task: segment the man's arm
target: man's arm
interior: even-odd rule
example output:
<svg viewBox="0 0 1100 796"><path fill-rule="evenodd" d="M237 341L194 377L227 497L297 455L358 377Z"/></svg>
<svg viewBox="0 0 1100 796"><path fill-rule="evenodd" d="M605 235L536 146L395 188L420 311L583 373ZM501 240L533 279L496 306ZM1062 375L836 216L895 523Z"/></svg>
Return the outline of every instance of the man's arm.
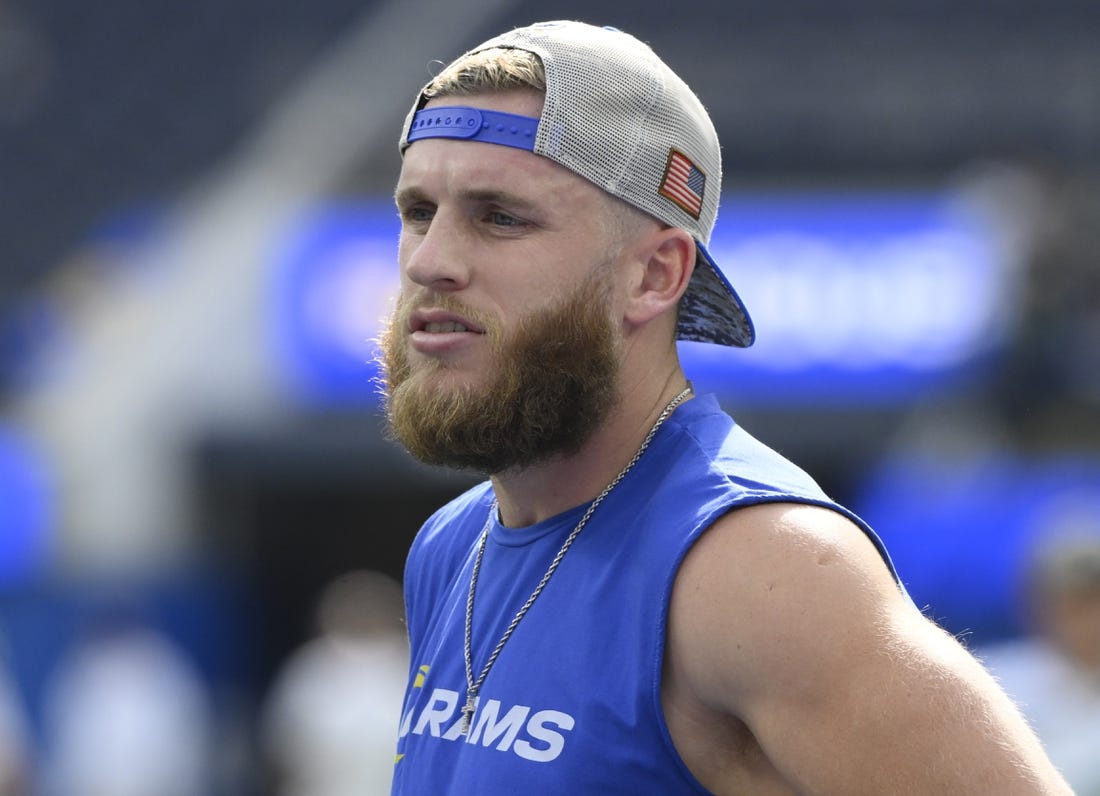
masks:
<svg viewBox="0 0 1100 796"><path fill-rule="evenodd" d="M675 584L669 622L665 693L671 684L690 713L730 719L747 728L771 770L795 792L809 794L999 794L1071 794L1017 710L986 671L961 645L922 615L901 592L870 539L850 521L829 509L772 503L730 512L709 529L685 558ZM740 763L729 771L708 764L709 786L718 792ZM735 759L745 757L745 744L740 740L727 751Z"/></svg>

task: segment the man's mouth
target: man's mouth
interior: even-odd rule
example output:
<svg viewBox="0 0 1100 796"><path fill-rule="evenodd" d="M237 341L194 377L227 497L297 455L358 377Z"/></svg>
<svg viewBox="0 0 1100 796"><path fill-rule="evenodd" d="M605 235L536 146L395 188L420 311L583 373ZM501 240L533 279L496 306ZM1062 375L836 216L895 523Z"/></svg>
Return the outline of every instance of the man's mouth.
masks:
<svg viewBox="0 0 1100 796"><path fill-rule="evenodd" d="M412 333L421 332L434 335L438 334L467 333L480 334L484 331L469 319L456 313L440 309L425 308L412 312L409 323L409 328Z"/></svg>
<svg viewBox="0 0 1100 796"><path fill-rule="evenodd" d="M456 321L447 321L443 322L429 322L424 325L423 331L430 333L441 333L464 332L471 331L464 325Z"/></svg>

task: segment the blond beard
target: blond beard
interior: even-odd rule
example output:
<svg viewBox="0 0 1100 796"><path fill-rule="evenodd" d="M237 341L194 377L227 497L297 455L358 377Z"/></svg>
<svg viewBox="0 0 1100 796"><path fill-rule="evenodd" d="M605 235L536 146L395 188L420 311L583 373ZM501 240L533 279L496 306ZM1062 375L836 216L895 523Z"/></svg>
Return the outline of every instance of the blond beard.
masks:
<svg viewBox="0 0 1100 796"><path fill-rule="evenodd" d="M617 399L616 380L619 364L620 336L607 310L611 287L608 267L601 266L574 292L549 307L530 313L511 336L505 339L492 321L484 324L494 362L494 371L483 388L468 386L440 389L430 372L447 367L436 361L423 365L417 374L409 364L406 320L411 309L400 302L381 338L386 393L385 410L391 432L413 456L427 463L493 474L529 466L555 456L575 453L605 419ZM454 306L454 302L436 300L432 306L449 306L470 318L470 312Z"/></svg>

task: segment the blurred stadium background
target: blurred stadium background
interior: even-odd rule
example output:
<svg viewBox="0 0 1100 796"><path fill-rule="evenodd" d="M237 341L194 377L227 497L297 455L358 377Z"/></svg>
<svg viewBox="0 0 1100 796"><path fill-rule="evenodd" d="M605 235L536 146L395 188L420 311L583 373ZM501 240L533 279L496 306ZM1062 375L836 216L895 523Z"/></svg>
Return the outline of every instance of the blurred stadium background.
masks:
<svg viewBox="0 0 1100 796"><path fill-rule="evenodd" d="M1019 579L1033 547L1052 534L1100 529L1100 6L1068 0L833 0L706 0L693 4L495 0L448 5L416 0L312 0L308 3L120 0L86 4L0 0L0 652L35 744L46 743L51 679L88 627L123 610L172 640L210 695L222 754L210 793L265 792L256 759L256 716L278 668L311 633L311 614L325 585L349 570L372 569L400 577L405 550L421 520L471 479L411 463L380 431L372 342L394 289L395 218L387 203L399 166L395 138L410 101L433 67L499 30L550 16L614 24L648 41L701 94L723 139L727 190L713 249L758 320L760 344L746 353L685 346L684 357L699 388L716 391L743 424L812 471L832 494L866 515L887 540L913 596L948 628L981 644L1023 633Z"/></svg>

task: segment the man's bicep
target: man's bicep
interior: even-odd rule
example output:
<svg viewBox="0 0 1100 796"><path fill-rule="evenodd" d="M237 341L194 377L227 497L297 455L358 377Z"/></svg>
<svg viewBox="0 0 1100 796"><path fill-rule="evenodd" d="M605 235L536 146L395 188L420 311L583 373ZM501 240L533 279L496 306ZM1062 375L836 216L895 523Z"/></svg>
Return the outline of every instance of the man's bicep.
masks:
<svg viewBox="0 0 1100 796"><path fill-rule="evenodd" d="M734 512L709 531L685 560L676 587L672 620L681 630L669 642L681 645L676 658L687 662L685 674L710 709L733 714L748 727L770 762L796 790L812 793L917 792L989 793L992 782L1021 793L1043 792L1027 780L1055 779L1035 741L1015 709L980 665L954 640L922 616L903 595L872 542L845 518L819 508L773 506Z"/></svg>

